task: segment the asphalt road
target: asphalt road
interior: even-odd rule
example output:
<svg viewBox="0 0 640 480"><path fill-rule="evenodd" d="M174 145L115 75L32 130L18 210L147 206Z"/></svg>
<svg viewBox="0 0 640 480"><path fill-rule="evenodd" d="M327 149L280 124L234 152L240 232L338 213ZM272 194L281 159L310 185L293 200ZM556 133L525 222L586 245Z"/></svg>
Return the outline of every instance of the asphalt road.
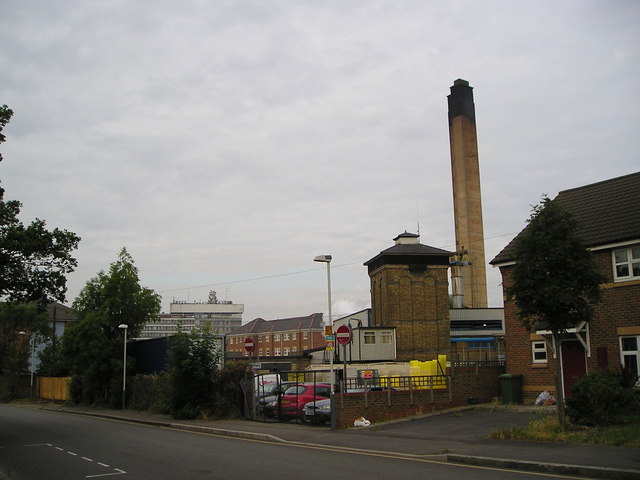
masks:
<svg viewBox="0 0 640 480"><path fill-rule="evenodd" d="M447 464L428 456L404 457L398 454L367 451L347 452L328 446L294 445L200 434L110 420L99 419L0 404L0 471L13 480L67 480L97 478L173 480L182 478L198 480L203 479L292 478L310 480L378 478L393 479L485 479L500 480L507 479L572 478Z"/></svg>

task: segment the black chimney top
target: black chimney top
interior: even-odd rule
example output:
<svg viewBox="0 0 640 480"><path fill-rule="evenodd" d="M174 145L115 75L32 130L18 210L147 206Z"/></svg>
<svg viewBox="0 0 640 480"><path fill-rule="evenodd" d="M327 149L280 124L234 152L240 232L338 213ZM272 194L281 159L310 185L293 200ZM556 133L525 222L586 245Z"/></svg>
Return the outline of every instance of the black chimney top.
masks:
<svg viewBox="0 0 640 480"><path fill-rule="evenodd" d="M473 98L473 87L470 87L468 81L461 79L456 79L452 87L450 87L451 93L448 97L448 110L449 122L451 123L452 119L458 116L463 115L475 121L475 108Z"/></svg>

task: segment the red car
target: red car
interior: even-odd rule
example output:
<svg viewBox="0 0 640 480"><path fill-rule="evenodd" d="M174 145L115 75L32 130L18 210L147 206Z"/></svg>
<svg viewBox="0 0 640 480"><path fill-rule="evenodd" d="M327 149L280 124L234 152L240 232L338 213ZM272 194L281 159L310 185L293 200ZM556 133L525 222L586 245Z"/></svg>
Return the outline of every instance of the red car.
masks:
<svg viewBox="0 0 640 480"><path fill-rule="evenodd" d="M289 387L280 398L278 401L274 402L275 411L275 415L279 417L302 418L303 416L302 410L307 403L317 400L330 398L331 390L331 385L323 383L301 383Z"/></svg>

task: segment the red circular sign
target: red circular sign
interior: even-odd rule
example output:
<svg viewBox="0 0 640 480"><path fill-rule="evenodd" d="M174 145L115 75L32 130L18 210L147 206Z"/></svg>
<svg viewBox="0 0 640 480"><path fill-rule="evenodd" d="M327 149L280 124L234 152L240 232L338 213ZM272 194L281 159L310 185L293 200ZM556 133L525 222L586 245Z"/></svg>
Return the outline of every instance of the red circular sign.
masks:
<svg viewBox="0 0 640 480"><path fill-rule="evenodd" d="M253 338L249 337L246 337L244 341L244 347L246 351L250 353L254 351L255 349L255 344Z"/></svg>
<svg viewBox="0 0 640 480"><path fill-rule="evenodd" d="M350 343L351 339L351 329L346 325L342 325L337 328L336 333L336 339L338 343L342 345L346 345Z"/></svg>

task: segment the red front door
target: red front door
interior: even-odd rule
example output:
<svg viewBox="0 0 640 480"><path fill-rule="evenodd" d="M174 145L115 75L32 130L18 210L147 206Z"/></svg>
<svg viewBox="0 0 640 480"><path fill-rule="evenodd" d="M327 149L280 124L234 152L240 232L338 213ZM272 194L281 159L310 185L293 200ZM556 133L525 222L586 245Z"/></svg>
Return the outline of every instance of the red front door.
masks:
<svg viewBox="0 0 640 480"><path fill-rule="evenodd" d="M563 375L564 397L567 398L570 394L572 385L587 374L586 363L586 356L584 348L580 342L576 340L564 341L561 344L562 365Z"/></svg>

